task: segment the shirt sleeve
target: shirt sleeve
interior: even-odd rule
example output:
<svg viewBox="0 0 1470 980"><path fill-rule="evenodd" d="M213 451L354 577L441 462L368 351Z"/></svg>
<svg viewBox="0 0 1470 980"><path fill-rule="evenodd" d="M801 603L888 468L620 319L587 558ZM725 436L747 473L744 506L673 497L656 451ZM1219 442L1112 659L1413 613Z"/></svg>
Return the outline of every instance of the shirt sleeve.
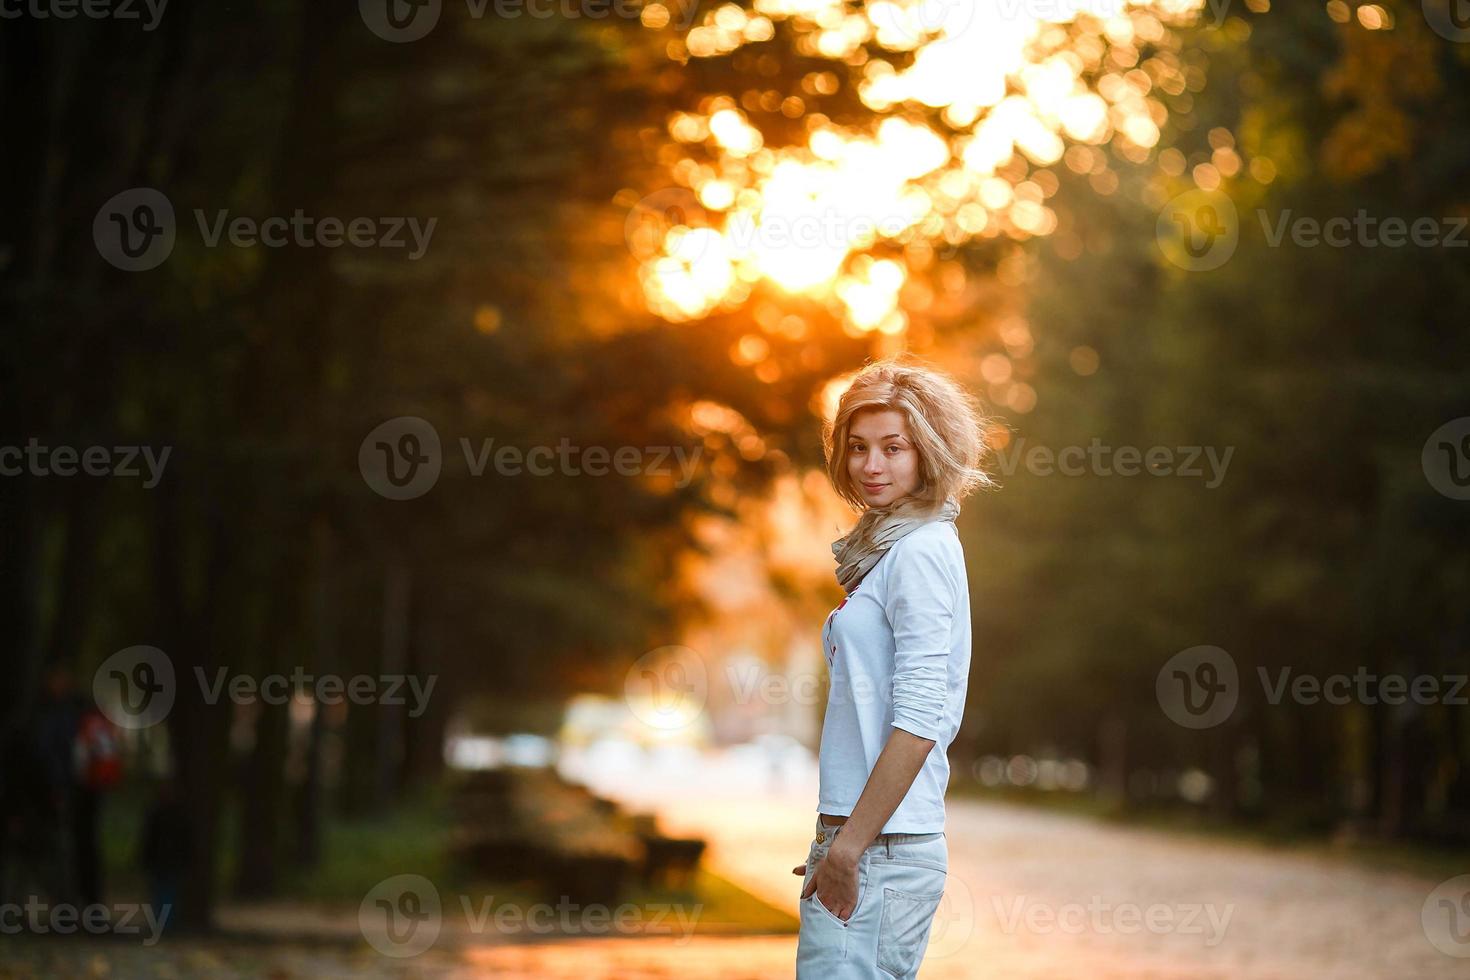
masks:
<svg viewBox="0 0 1470 980"><path fill-rule="evenodd" d="M923 738L940 740L947 699L950 640L957 601L958 583L953 573L951 556L943 533L926 533L900 542L889 571L885 609L895 640L894 676L892 686L893 726Z"/></svg>

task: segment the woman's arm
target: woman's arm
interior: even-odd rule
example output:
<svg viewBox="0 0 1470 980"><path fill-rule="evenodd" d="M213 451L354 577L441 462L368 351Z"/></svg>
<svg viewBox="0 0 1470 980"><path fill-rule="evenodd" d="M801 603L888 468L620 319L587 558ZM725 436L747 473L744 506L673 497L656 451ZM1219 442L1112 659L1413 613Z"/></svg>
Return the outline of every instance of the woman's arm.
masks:
<svg viewBox="0 0 1470 980"><path fill-rule="evenodd" d="M878 835L907 793L936 741L894 727L878 758L852 813L828 853L839 865L855 869L860 856Z"/></svg>
<svg viewBox="0 0 1470 980"><path fill-rule="evenodd" d="M849 819L844 824L824 859L819 862L801 898L817 892L822 903L832 914L845 921L857 905L858 861L904 798L935 742L894 727L879 756ZM793 873L804 873L805 868L798 866Z"/></svg>

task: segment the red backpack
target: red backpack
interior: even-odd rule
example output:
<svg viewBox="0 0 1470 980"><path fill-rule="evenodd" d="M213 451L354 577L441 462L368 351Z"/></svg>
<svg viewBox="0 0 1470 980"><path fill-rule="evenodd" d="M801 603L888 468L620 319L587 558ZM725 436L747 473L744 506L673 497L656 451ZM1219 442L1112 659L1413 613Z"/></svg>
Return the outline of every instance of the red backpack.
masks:
<svg viewBox="0 0 1470 980"><path fill-rule="evenodd" d="M122 778L122 756L117 731L109 719L98 710L89 709L83 715L74 740L74 755L78 779L83 786L94 791L105 791L117 785Z"/></svg>

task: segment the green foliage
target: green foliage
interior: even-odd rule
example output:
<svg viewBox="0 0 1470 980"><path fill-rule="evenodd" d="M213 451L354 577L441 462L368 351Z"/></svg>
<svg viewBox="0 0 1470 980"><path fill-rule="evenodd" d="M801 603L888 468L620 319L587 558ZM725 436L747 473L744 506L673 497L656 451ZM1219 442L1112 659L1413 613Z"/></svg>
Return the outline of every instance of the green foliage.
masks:
<svg viewBox="0 0 1470 980"><path fill-rule="evenodd" d="M1015 474L984 508L973 534L977 638L984 638L973 707L985 751L1032 751L1048 744L1098 760L1103 722L1122 718L1128 731L1127 767L1174 771L1197 766L1216 778L1215 804L1226 812L1305 813L1368 821L1391 834L1448 835L1470 810L1465 708L1442 704L1409 714L1385 706L1270 705L1256 673L1289 665L1299 673L1464 674L1470 627L1464 588L1470 569L1470 512L1435 491L1421 472L1420 448L1438 425L1470 413L1470 337L1462 328L1470 285L1463 249L1271 245L1263 226L1285 215L1449 218L1470 208L1459 175L1470 169L1466 61L1401 11L1401 32L1370 32L1333 25L1313 6L1276 5L1233 45L1202 27L1186 43L1211 52L1210 83L1164 137L1194 165L1209 159L1206 135L1219 126L1234 132L1244 158L1270 157L1278 179L1264 184L1243 173L1223 186L1238 210L1240 242L1229 262L1212 271L1185 271L1165 262L1154 243L1159 175L1136 170L1111 199L1069 180L1058 195L1064 225L1095 246L1068 260L1041 242L1029 316L1037 341L1039 407L1014 425L1029 445L1200 446L1234 450L1226 478L1213 490L1200 479ZM1167 721L1154 696L1155 675L1173 653L1202 643L1225 647L1241 669L1241 704L1222 728L1194 734ZM1361 161L1353 118L1368 106L1402 120L1403 145L1371 150L1373 164L1348 174L1347 160ZM1416 57L1437 76L1411 87L1372 70ZM1098 373L1080 376L1068 363L1072 351L1084 344L1098 352ZM1251 803L1255 780L1264 780L1266 797Z"/></svg>

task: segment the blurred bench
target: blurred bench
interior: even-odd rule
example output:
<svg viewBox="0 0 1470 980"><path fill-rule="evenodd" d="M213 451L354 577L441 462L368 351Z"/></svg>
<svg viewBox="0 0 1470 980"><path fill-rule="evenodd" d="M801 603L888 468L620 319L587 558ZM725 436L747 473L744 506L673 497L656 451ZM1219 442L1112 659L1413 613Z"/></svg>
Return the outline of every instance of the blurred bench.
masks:
<svg viewBox="0 0 1470 980"><path fill-rule="evenodd" d="M529 881L553 902L562 899L579 904L616 905L633 879L645 886L690 889L706 844L703 839L673 838L660 833L653 815L625 813L616 802L597 796L584 786L568 783L548 768L506 768L468 773L459 780L453 796L450 847L452 859L468 873L490 879Z"/></svg>

